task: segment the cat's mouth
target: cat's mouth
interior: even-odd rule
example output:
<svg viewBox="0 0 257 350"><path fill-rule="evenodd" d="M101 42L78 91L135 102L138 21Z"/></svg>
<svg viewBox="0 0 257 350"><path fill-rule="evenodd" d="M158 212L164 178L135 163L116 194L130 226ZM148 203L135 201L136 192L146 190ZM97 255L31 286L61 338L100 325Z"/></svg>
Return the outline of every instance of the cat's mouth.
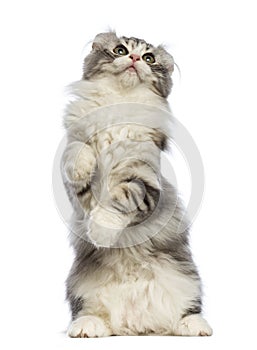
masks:
<svg viewBox="0 0 257 350"><path fill-rule="evenodd" d="M128 67L127 70L131 72L137 73L137 70L134 65L132 65Z"/></svg>

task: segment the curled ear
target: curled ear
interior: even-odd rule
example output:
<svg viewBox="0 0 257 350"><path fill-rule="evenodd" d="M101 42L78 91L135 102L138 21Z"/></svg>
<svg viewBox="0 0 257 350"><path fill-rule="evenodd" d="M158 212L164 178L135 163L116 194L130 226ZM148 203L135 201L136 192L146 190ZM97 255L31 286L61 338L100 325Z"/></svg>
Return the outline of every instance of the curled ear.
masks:
<svg viewBox="0 0 257 350"><path fill-rule="evenodd" d="M171 61L167 66L168 70L171 76L174 70L174 60L172 56L171 55L172 61L171 59L172 63Z"/></svg>
<svg viewBox="0 0 257 350"><path fill-rule="evenodd" d="M93 50L98 50L102 48L102 47L106 47L111 42L116 41L114 42L118 41L118 39L115 32L111 31L112 32L108 32L97 34L93 42L92 47Z"/></svg>
<svg viewBox="0 0 257 350"><path fill-rule="evenodd" d="M167 52L163 46L158 46L157 48L162 58L162 61L170 74L171 76L174 70L174 60L172 55Z"/></svg>

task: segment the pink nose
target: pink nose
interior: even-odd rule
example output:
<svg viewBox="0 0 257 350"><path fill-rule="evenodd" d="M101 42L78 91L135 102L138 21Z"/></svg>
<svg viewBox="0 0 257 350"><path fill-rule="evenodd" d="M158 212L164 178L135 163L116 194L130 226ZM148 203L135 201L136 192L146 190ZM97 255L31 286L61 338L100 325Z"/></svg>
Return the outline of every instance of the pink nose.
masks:
<svg viewBox="0 0 257 350"><path fill-rule="evenodd" d="M133 63L140 60L140 56L136 54L131 54L130 57L133 61Z"/></svg>

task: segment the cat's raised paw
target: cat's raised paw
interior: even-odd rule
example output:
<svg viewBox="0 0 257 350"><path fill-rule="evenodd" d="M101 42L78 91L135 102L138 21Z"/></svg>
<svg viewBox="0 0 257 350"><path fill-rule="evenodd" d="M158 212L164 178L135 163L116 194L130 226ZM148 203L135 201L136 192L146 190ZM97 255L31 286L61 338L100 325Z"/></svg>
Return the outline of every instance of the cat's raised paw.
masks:
<svg viewBox="0 0 257 350"><path fill-rule="evenodd" d="M84 316L80 317L72 322L68 330L68 336L74 338L78 338L105 337L111 335L110 331L107 327L102 319L98 317L90 315L86 316Z"/></svg>
<svg viewBox="0 0 257 350"><path fill-rule="evenodd" d="M213 332L212 333L212 329L207 322L201 315L197 314L193 314L185 317L180 320L177 330L176 335L189 336L211 336Z"/></svg>
<svg viewBox="0 0 257 350"><path fill-rule="evenodd" d="M65 175L69 182L73 182L84 181L89 182L90 178L95 170L96 164L96 160L93 149L89 146L80 142L74 142L67 146L66 150L63 156L63 167Z"/></svg>

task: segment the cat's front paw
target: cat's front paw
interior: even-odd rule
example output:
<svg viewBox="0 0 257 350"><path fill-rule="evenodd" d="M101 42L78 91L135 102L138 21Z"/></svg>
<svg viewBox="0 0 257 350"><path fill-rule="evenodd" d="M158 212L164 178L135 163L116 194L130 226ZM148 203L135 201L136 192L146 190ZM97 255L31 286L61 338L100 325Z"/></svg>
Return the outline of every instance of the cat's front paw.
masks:
<svg viewBox="0 0 257 350"><path fill-rule="evenodd" d="M102 207L98 205L91 211L90 216L88 235L89 239L95 246L100 247L112 247L117 241L124 228L128 226L129 220L129 216L123 215L119 212L111 207L105 206L107 207Z"/></svg>
<svg viewBox="0 0 257 350"><path fill-rule="evenodd" d="M72 322L70 326L68 331L68 335L73 338L101 337L110 336L111 332L102 319L98 317L90 315L86 316L84 316L80 317Z"/></svg>
<svg viewBox="0 0 257 350"><path fill-rule="evenodd" d="M185 317L180 320L177 330L176 335L189 336L211 336L212 334L212 329L207 322L201 315L197 314L193 314Z"/></svg>
<svg viewBox="0 0 257 350"><path fill-rule="evenodd" d="M83 147L77 147L73 152L72 158L71 155L65 165L65 169L66 175L71 182L85 181L88 182L94 171L96 164L96 159L93 151L91 147L87 145L83 145Z"/></svg>

